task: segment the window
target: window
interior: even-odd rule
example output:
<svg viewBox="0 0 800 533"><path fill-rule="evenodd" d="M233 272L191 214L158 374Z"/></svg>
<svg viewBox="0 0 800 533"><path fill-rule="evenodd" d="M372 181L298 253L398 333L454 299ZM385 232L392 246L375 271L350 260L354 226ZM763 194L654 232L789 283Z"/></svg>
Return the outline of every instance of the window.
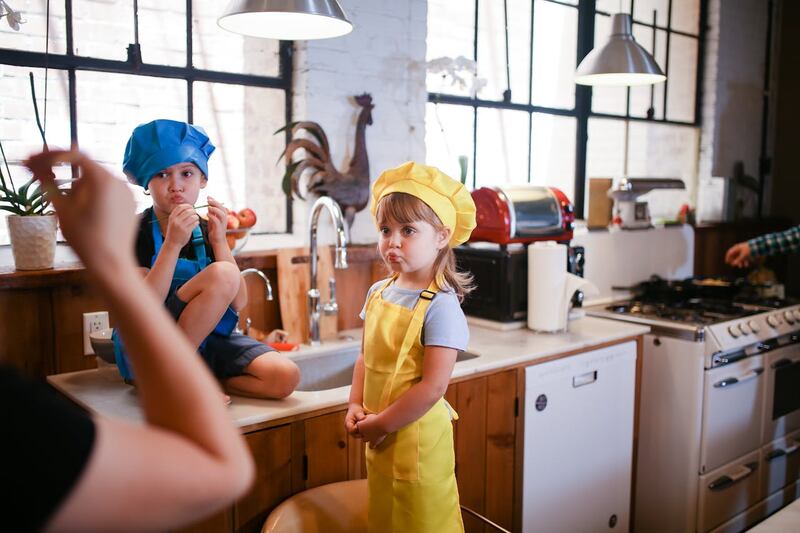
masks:
<svg viewBox="0 0 800 533"><path fill-rule="evenodd" d="M486 81L476 95L447 76L429 72L427 79L429 99L426 121L426 144L429 162L456 176L460 175L459 159L467 159L466 180L469 187L518 183L531 183L558 187L574 201L578 215L583 216L587 178L628 175L683 178L690 190L683 193L687 198L696 179L699 131L697 94L701 83L697 59L702 56L701 0L523 0L456 2L428 0L428 60L462 56L476 61L477 79ZM655 86L628 88L576 86L572 78L580 58L608 38L611 14L621 10L632 15L634 36L639 44L652 53L669 79ZM627 130L628 162L624 161Z"/></svg>
<svg viewBox="0 0 800 533"><path fill-rule="evenodd" d="M101 0L49 0L49 30L46 18L48 0L27 0L24 17L19 33L0 23L0 82L2 89L0 135L15 183L22 183L28 176L20 161L42 147L34 116L27 73L34 74L40 113L45 111L45 66L47 70L46 128L48 144L65 148L73 142L121 177L124 147L134 126L158 118L185 120L204 127L217 149L209 161L209 183L203 194L211 195L233 208L252 207L258 215L255 233L285 233L291 231L291 200L280 190L284 167L274 164L287 139L272 133L290 121L291 43L237 36L218 27L215 21L223 5L214 0L138 0L138 36L143 64L138 68L128 59L128 46L136 37L132 2ZM150 203L139 187L133 187L141 208ZM0 244L8 244L6 225L0 222ZM59 168L57 173L69 175L69 168Z"/></svg>

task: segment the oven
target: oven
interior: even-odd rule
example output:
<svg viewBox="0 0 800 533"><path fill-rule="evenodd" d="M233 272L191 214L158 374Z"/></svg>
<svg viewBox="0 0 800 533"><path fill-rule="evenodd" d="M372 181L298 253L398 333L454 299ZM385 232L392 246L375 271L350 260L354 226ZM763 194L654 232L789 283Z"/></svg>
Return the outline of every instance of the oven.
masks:
<svg viewBox="0 0 800 533"><path fill-rule="evenodd" d="M766 388L767 392L764 404L764 421L762 439L762 444L766 445L800 428L800 339L795 334L784 339L774 347L768 346L765 355Z"/></svg>

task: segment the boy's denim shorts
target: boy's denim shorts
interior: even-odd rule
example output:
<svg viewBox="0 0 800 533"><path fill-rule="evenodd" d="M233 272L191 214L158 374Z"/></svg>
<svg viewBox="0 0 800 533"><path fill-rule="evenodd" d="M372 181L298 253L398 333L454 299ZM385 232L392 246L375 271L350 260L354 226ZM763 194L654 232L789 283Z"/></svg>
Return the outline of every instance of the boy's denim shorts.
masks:
<svg viewBox="0 0 800 533"><path fill-rule="evenodd" d="M245 374L245 368L258 356L275 350L267 345L240 333L234 332L228 337L212 333L204 341L198 351L214 375L220 380L238 376ZM164 303L173 318L177 321L187 304L178 297L175 291L171 291Z"/></svg>

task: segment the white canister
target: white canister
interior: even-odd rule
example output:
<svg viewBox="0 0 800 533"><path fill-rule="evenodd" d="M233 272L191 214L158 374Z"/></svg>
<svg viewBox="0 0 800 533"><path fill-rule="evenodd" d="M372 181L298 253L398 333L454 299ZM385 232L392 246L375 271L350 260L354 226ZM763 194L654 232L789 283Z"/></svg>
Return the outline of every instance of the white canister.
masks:
<svg viewBox="0 0 800 533"><path fill-rule="evenodd" d="M8 215L7 222L16 270L37 270L53 268L54 262L56 239L57 219L56 215L34 215L30 216Z"/></svg>
<svg viewBox="0 0 800 533"><path fill-rule="evenodd" d="M563 301L566 290L567 274L567 246L553 241L535 242L528 247L528 327L533 330L543 332L557 332L566 330L568 308Z"/></svg>

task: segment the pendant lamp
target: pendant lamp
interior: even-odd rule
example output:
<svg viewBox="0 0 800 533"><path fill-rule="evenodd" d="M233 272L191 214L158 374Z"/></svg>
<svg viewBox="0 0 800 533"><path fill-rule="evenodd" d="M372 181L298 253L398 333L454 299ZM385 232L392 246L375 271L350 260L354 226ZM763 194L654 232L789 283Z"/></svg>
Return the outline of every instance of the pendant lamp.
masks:
<svg viewBox="0 0 800 533"><path fill-rule="evenodd" d="M248 36L287 40L304 40L329 38L341 36L351 32L353 27L336 0L232 0L218 20L219 26L232 32Z"/></svg>
<svg viewBox="0 0 800 533"><path fill-rule="evenodd" d="M583 85L628 86L655 84L664 81L666 77L652 56L636 42L632 34L632 22L629 14L618 13L611 16L612 27L611 34L608 40L603 46L595 48L580 62L575 74L575 83Z"/></svg>

